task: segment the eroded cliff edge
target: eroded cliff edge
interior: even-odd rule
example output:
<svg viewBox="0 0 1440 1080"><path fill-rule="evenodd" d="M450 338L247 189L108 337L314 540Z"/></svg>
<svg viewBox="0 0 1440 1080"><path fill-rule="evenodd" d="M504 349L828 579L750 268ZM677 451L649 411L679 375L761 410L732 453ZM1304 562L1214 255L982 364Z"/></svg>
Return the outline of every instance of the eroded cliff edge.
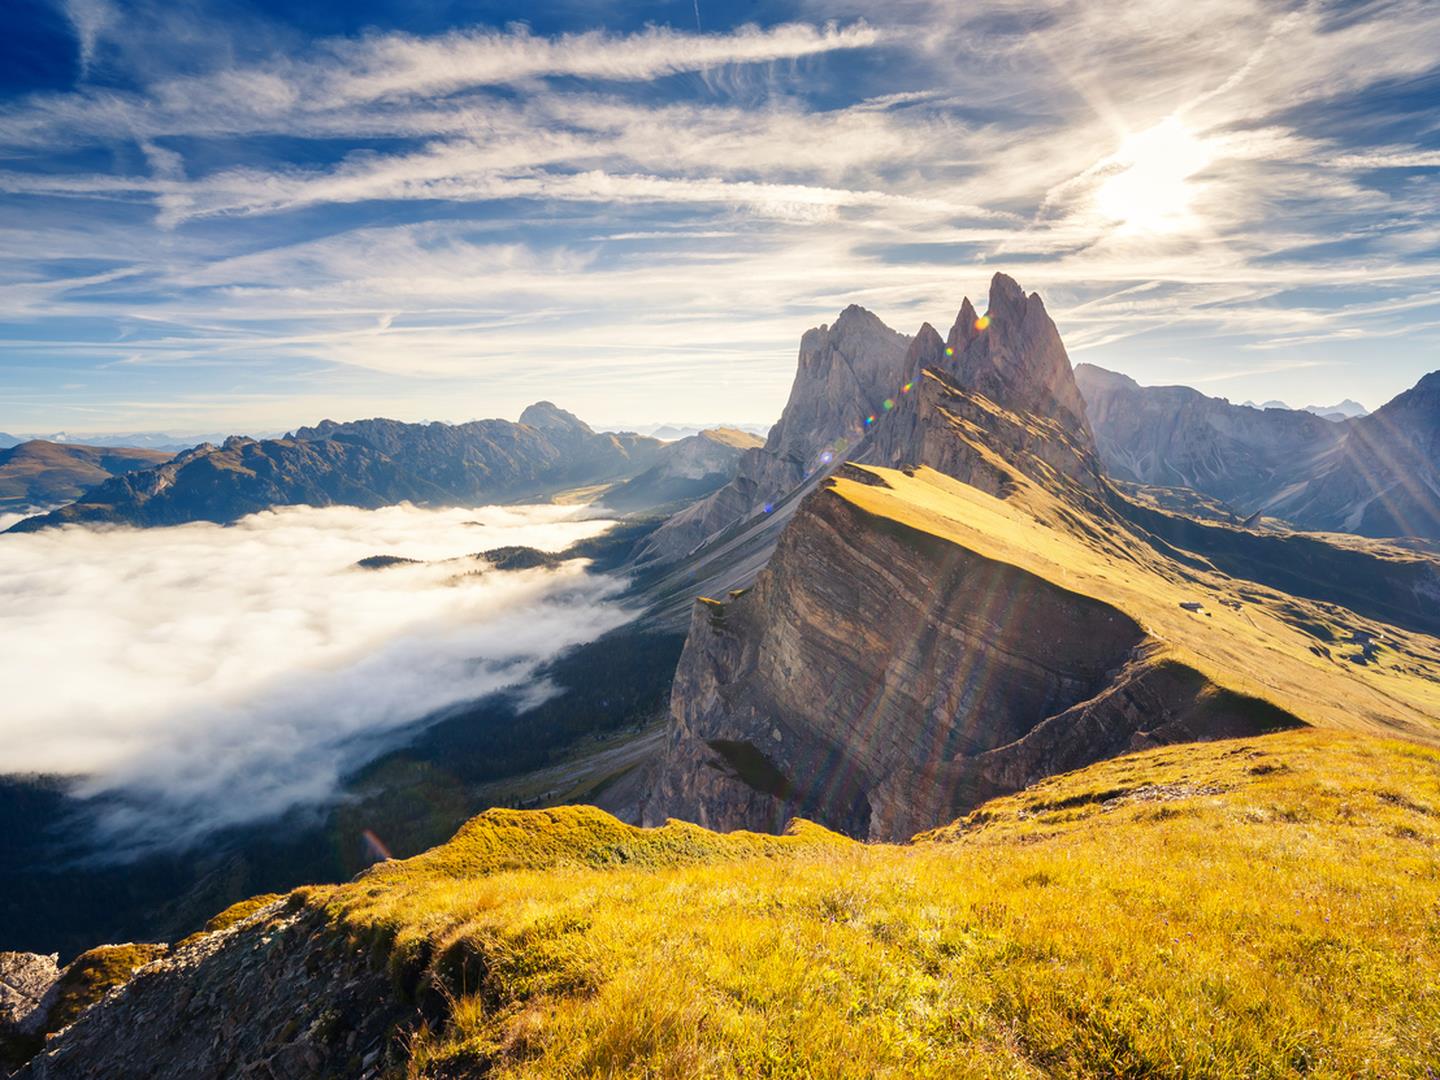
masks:
<svg viewBox="0 0 1440 1080"><path fill-rule="evenodd" d="M793 816L805 816L860 838L898 840L1038 778L1114 754L1166 742L1255 733L1297 724L1295 717L1261 701L1219 691L1208 679L1170 657L1135 619L1117 608L898 520L869 513L846 498L849 484L884 483L883 472L855 469L812 496L782 537L770 566L752 589L726 602L699 602L672 696L672 721L663 768L646 811L647 824L684 816L707 826L777 831Z"/></svg>

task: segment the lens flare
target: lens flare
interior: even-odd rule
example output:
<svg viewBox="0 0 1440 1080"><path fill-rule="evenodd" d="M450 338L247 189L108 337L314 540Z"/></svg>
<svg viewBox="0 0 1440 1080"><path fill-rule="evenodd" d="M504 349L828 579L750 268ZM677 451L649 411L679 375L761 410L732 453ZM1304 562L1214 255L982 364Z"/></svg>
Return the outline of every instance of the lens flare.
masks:
<svg viewBox="0 0 1440 1080"><path fill-rule="evenodd" d="M983 331L987 329L990 324L990 319L988 314L977 317L974 326L977 331Z"/></svg>
<svg viewBox="0 0 1440 1080"><path fill-rule="evenodd" d="M945 351L945 355L948 357L954 357L954 351L953 347L946 346Z"/></svg>
<svg viewBox="0 0 1440 1080"><path fill-rule="evenodd" d="M833 454L830 450L826 450L820 455L820 459L823 464L830 464L833 460Z"/></svg>
<svg viewBox="0 0 1440 1080"><path fill-rule="evenodd" d="M388 861L394 858L392 853L379 837L371 829L364 829L361 834L367 854L373 862Z"/></svg>
<svg viewBox="0 0 1440 1080"><path fill-rule="evenodd" d="M913 382L907 382L902 388L901 393L909 393L913 386Z"/></svg>

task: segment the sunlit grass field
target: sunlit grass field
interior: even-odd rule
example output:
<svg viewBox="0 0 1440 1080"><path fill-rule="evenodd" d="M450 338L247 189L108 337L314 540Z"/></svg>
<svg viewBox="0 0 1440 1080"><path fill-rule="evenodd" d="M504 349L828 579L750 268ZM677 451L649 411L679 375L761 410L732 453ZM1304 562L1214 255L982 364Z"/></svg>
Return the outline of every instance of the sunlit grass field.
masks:
<svg viewBox="0 0 1440 1080"><path fill-rule="evenodd" d="M1402 742L1309 730L1237 741L1177 746L1111 760L985 805L963 820L903 846L857 844L803 823L790 836L716 835L686 824L639 831L590 808L483 814L447 845L412 860L384 864L352 884L301 893L388 957L398 985L434 1017L410 1042L411 1076L579 1077L1430 1076L1440 1062L1440 752Z"/></svg>

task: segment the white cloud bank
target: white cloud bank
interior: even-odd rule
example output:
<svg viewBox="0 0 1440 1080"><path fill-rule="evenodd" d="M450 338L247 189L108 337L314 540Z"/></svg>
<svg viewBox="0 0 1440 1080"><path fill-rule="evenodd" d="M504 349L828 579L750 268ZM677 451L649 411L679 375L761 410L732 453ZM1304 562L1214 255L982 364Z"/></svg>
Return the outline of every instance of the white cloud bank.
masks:
<svg viewBox="0 0 1440 1080"><path fill-rule="evenodd" d="M402 506L378 510L293 508L251 516L229 529L203 524L150 530L69 528L0 538L0 773L42 772L84 776L82 795L114 795L97 822L107 848L119 854L196 841L217 828L265 820L296 806L321 804L334 796L342 776L396 740L399 732L433 711L532 679L535 667L567 646L591 639L626 620L614 580L587 574L578 560L555 570L471 573L485 563L430 562L366 572L353 564L377 553L424 560L449 559L512 543L556 551L609 525L562 506L427 510Z"/></svg>

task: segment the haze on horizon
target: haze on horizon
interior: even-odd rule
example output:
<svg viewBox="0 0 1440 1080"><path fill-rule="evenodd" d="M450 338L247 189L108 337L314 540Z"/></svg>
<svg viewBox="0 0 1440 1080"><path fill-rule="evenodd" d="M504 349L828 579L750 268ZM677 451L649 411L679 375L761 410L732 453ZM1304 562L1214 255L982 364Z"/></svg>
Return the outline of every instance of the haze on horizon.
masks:
<svg viewBox="0 0 1440 1080"><path fill-rule="evenodd" d="M941 0L720 3L499 3L277 5L272 1L36 0L11 14L0 61L0 430L283 430L327 416L455 419L514 414L547 397L596 424L773 419L781 410L800 333L858 301L901 331L949 322L963 292L979 297L992 270L1013 272L1044 295L1074 359L1231 398L1325 404L1351 397L1373 409L1433 368L1440 325L1440 6L1420 0L1376 4L1239 0L1018 0L963 10Z"/></svg>

